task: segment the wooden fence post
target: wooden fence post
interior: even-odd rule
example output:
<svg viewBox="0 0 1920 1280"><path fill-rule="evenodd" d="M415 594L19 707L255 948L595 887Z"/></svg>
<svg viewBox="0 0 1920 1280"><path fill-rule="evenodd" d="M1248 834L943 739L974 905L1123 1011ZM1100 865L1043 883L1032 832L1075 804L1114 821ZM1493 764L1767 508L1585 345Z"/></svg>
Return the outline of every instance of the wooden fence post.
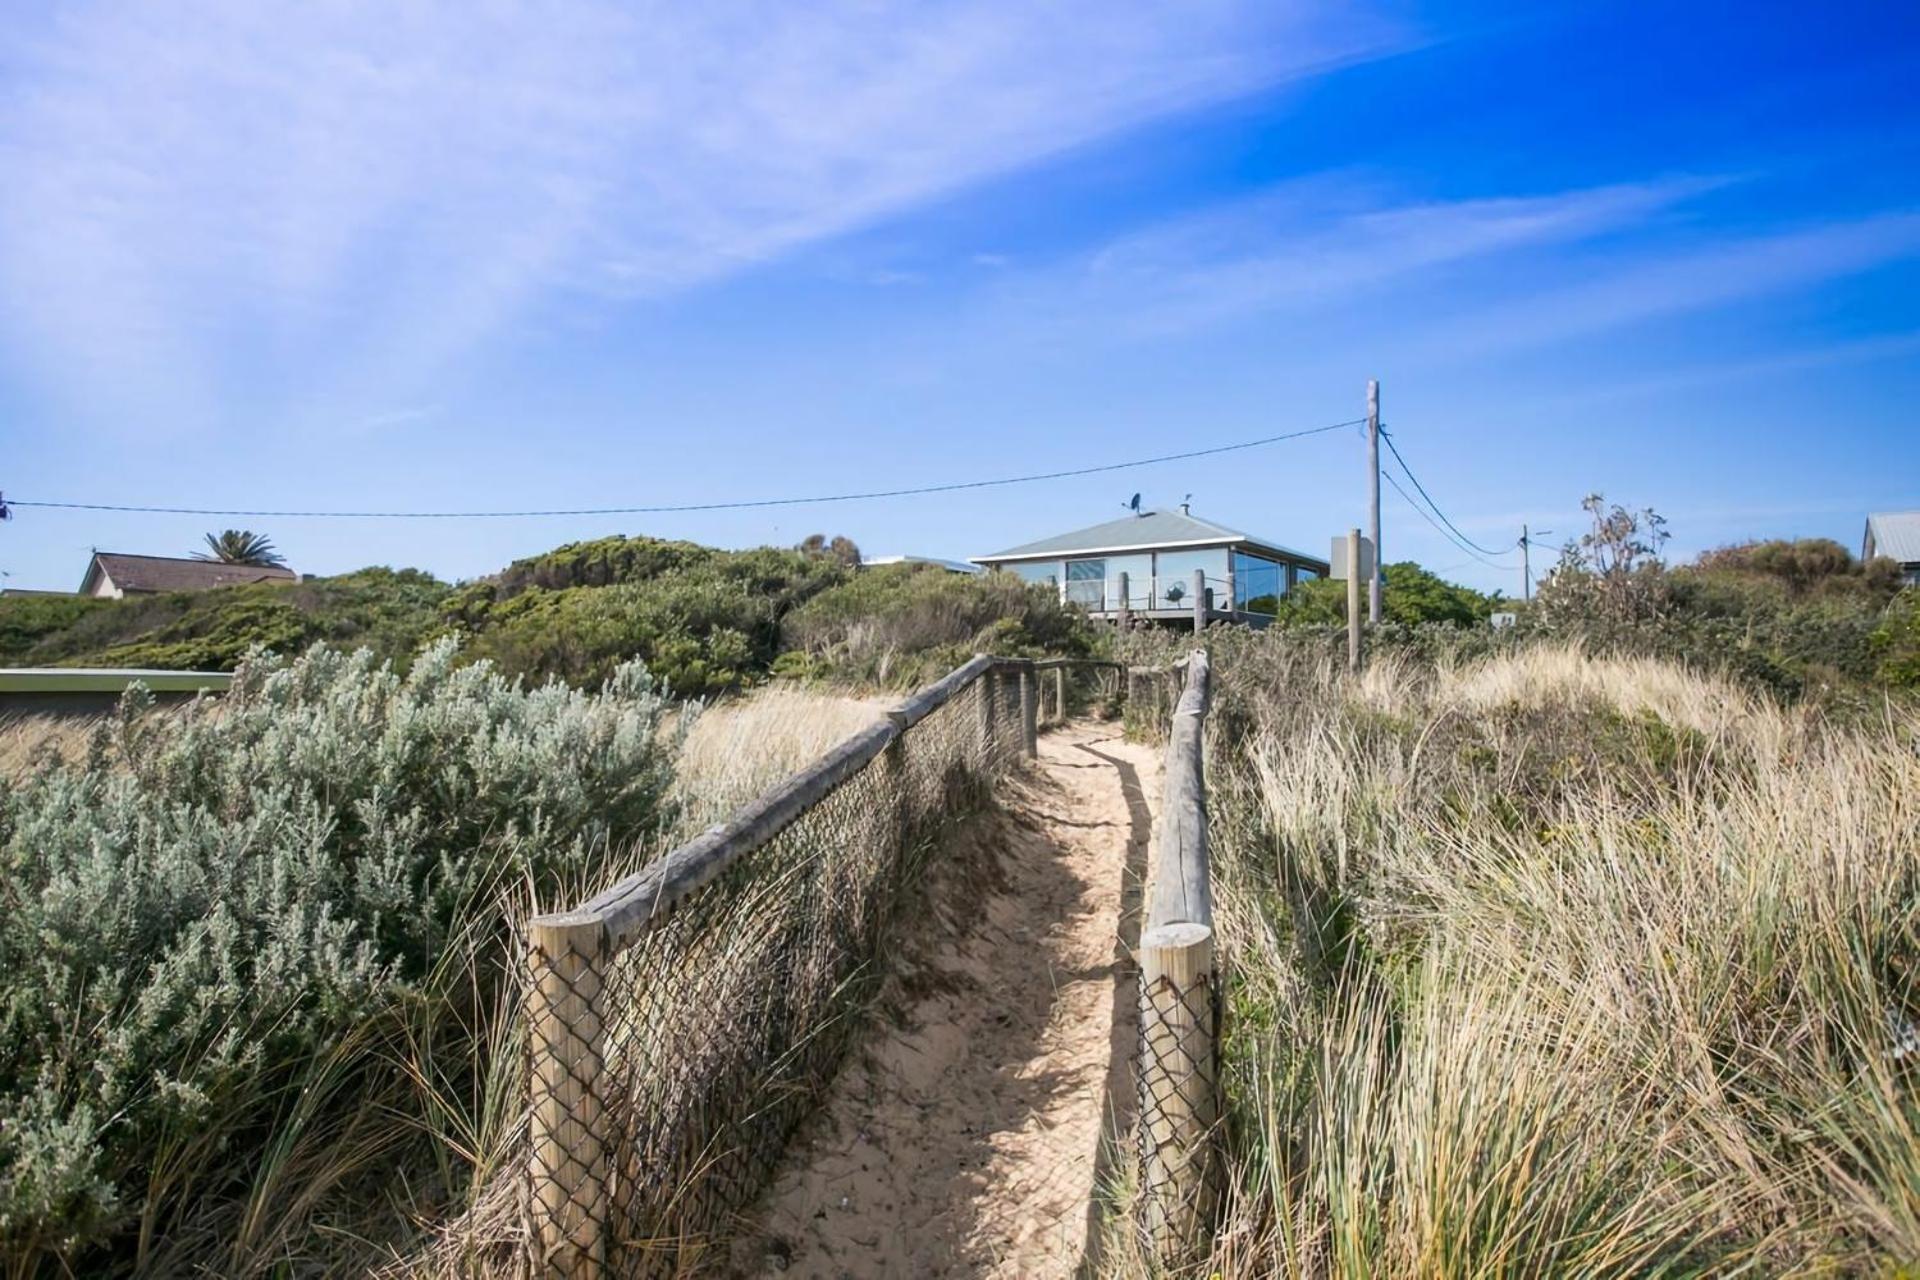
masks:
<svg viewBox="0 0 1920 1280"><path fill-rule="evenodd" d="M1023 746L1026 757L1033 758L1037 757L1037 704L1038 700L1037 675L1031 663L1020 668L1019 684Z"/></svg>
<svg viewBox="0 0 1920 1280"><path fill-rule="evenodd" d="M1053 683L1053 697L1054 719L1063 722L1066 718L1066 672L1064 666L1056 666L1052 669Z"/></svg>
<svg viewBox="0 0 1920 1280"><path fill-rule="evenodd" d="M1171 1267L1189 1260L1204 1244L1215 1208L1216 1191L1214 1130L1217 1118L1212 929L1200 923L1177 923L1148 930L1140 939L1142 1031L1141 1091L1143 1230L1154 1256Z"/></svg>
<svg viewBox="0 0 1920 1280"><path fill-rule="evenodd" d="M603 1095L604 1047L604 984L608 950L605 926L598 914L552 914L529 921L527 934L532 996L528 1022L533 1234L535 1273L556 1280L599 1280L605 1273L611 1206Z"/></svg>
<svg viewBox="0 0 1920 1280"><path fill-rule="evenodd" d="M1131 629L1130 585L1128 573L1124 572L1118 574L1119 603L1118 610L1118 629L1124 633Z"/></svg>
<svg viewBox="0 0 1920 1280"><path fill-rule="evenodd" d="M1206 597L1205 574L1203 569L1194 569L1192 577L1193 615L1194 621L1193 628L1196 636L1204 632L1206 623Z"/></svg>
<svg viewBox="0 0 1920 1280"><path fill-rule="evenodd" d="M982 747L983 767L990 766L995 757L996 745L995 738L996 720L997 670L989 668L977 677L977 700L979 729Z"/></svg>

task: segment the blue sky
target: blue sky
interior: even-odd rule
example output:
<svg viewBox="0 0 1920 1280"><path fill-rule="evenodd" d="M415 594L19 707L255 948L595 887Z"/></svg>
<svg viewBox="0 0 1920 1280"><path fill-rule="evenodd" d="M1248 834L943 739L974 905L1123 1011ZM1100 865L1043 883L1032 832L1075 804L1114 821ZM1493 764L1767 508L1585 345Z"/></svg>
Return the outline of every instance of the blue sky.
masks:
<svg viewBox="0 0 1920 1280"><path fill-rule="evenodd" d="M982 479L1205 447L1353 418L1377 376L1390 429L1431 494L1475 541L1508 547L1523 524L1572 533L1587 491L1663 511L1680 554L1752 536L1828 535L1856 546L1865 511L1920 506L1920 89L1920 10L1910 4L1637 6L1266 3L919 5L312 5L129 2L16 14L0 47L0 489L11 499L209 507L467 509L684 504ZM570 539L633 531L740 546L843 531L870 553L976 554L1115 515L1132 491L1314 550L1363 514L1363 442L1344 430L1222 457L1072 480L833 506L619 517L417 522L139 516L23 507L0 531L0 564L14 587L73 587L90 548L186 554L207 528L246 523L314 574L385 562L464 578ZM1483 588L1519 589L1511 554L1485 565L1447 542L1388 489L1386 549Z"/></svg>

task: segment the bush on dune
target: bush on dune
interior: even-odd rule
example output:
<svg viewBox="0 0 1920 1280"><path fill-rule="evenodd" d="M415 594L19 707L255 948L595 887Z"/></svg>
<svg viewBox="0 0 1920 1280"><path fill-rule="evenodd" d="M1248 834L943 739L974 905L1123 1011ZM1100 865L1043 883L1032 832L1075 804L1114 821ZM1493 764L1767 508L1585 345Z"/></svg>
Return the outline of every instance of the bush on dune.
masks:
<svg viewBox="0 0 1920 1280"><path fill-rule="evenodd" d="M958 574L930 565L900 564L865 568L847 582L819 594L788 617L781 628L787 655L780 669L793 674L822 674L849 681L899 687L937 676L978 651L1006 656L1089 655L1100 645L1100 633L1081 611L1061 604L1057 592L1006 573Z"/></svg>
<svg viewBox="0 0 1920 1280"><path fill-rule="evenodd" d="M249 649L258 646L294 653L318 641L372 650L381 658L404 662L431 636L445 629L436 612L450 588L422 571L370 568L330 578L311 578L297 584L249 584L199 592L184 592L93 601L0 596L0 645L7 661L23 664L125 666L146 668L231 670ZM58 627L39 625L37 620L56 616L64 619Z"/></svg>
<svg viewBox="0 0 1920 1280"><path fill-rule="evenodd" d="M510 670L590 684L628 658L637 658L677 693L693 696L734 688L765 674L778 652L781 620L803 601L847 579L851 571L833 557L765 547L736 552L645 538L613 538L569 546L516 564L497 577L463 588L445 603L446 619L471 633L473 654L492 657Z"/></svg>
<svg viewBox="0 0 1920 1280"><path fill-rule="evenodd" d="M521 687L442 641L423 651L405 676L371 657L316 647L297 660L245 659L228 696L164 713L125 707L79 764L50 764L0 786L0 1253L9 1273L212 1270L229 1274L293 1264L384 1221L402 1235L414 1214L458 1197L488 1102L489 1037L505 979L508 901L570 897L610 861L610 847L654 830L671 777L660 693L637 665L618 669L601 692ZM314 1230L344 1200L360 1205L349 1234ZM464 1139L445 1146L433 1136L451 1125Z"/></svg>

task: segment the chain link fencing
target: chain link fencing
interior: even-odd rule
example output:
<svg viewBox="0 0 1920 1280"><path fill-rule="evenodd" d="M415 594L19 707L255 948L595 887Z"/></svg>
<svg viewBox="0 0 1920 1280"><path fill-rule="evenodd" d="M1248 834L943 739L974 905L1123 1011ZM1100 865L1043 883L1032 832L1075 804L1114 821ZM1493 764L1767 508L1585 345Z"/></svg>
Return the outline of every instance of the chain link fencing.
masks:
<svg viewBox="0 0 1920 1280"><path fill-rule="evenodd" d="M1135 1129L1138 1158L1138 1196L1135 1218L1144 1251L1160 1267L1174 1272L1205 1256L1221 1194L1219 1043L1220 990L1214 959L1209 844L1202 748L1211 681L1206 651L1195 650L1174 673L1129 669L1128 719L1168 725L1162 800L1154 831L1146 927L1139 942L1139 1035L1134 1067L1138 1106Z"/></svg>
<svg viewBox="0 0 1920 1280"><path fill-rule="evenodd" d="M880 976L876 962L902 897L945 822L978 806L991 780L1032 749L1038 687L1032 663L980 658L968 663L729 819L573 912L541 917L528 926L528 1063L530 1118L525 1204L532 1274L570 1277L671 1275L684 1271L724 1243L729 1225L770 1180L791 1134L831 1081Z"/></svg>

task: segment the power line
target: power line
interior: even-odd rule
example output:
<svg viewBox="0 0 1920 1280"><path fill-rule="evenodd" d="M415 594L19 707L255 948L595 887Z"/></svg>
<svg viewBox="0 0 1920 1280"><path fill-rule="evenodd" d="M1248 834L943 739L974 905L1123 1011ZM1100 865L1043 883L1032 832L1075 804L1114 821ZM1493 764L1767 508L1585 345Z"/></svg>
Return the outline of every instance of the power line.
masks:
<svg viewBox="0 0 1920 1280"><path fill-rule="evenodd" d="M149 505L132 505L6 498L9 507L104 511L124 513L275 518L386 519L484 519L677 513L806 505L937 494L1084 476L1240 451L1346 428L1366 420L1356 419L1221 446L1087 467L1008 477L873 491L767 499L599 508L453 511L351 511L222 509Z"/></svg>
<svg viewBox="0 0 1920 1280"><path fill-rule="evenodd" d="M1463 543L1485 555L1501 555L1519 544L1497 549L1484 547L1462 533L1445 514L1420 483L1398 450L1391 436L1382 428L1381 435L1386 441L1393 456L1416 489L1432 508L1433 512Z"/></svg>
<svg viewBox="0 0 1920 1280"><path fill-rule="evenodd" d="M1383 471L1382 475L1409 506L1452 544L1485 566L1496 569L1510 570L1516 566L1500 564L1482 555L1455 537L1429 514L1400 484L1390 471Z"/></svg>

